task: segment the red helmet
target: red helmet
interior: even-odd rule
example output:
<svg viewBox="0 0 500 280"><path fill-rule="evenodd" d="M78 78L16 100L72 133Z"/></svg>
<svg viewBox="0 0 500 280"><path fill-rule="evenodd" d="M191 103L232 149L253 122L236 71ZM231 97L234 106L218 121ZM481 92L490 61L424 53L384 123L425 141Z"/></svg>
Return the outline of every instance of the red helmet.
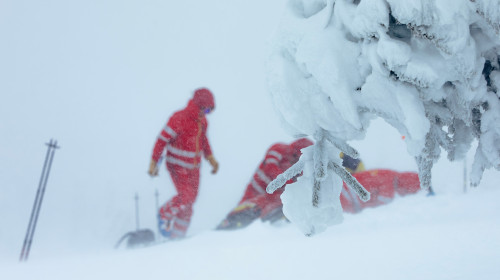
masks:
<svg viewBox="0 0 500 280"><path fill-rule="evenodd" d="M209 89L205 88L200 88L195 90L193 98L193 102L201 109L209 109L213 110L215 106L213 94L212 93Z"/></svg>
<svg viewBox="0 0 500 280"><path fill-rule="evenodd" d="M310 140L306 138L301 138L295 141L290 144L293 150L296 152L300 153L300 150L309 146L313 145L313 142Z"/></svg>

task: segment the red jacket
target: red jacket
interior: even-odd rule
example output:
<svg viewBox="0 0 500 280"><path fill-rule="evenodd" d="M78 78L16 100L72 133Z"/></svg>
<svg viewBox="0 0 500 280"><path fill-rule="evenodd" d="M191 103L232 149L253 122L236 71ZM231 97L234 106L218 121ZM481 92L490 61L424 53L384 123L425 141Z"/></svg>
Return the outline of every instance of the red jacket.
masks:
<svg viewBox="0 0 500 280"><path fill-rule="evenodd" d="M244 195L240 202L240 206L243 203L250 203L255 205L262 209L263 208L272 204L281 202L279 197L283 191L280 189L272 194L266 194L266 186L279 175L285 171L295 163L300 155L300 150L296 150L290 145L278 143L271 146L267 151L263 160L256 171L247 187Z"/></svg>
<svg viewBox="0 0 500 280"><path fill-rule="evenodd" d="M272 194L266 193L266 188L271 181L284 172L299 160L301 153L301 149L309 146L314 143L306 138L301 138L289 144L278 143L271 146L267 151L263 160L256 171L247 187L243 197L236 208L231 213L236 213L243 210L248 207L255 207L260 210L259 215L265 217L281 206L281 201L280 196L285 188L280 188ZM290 179L286 184L292 183L296 179Z"/></svg>
<svg viewBox="0 0 500 280"><path fill-rule="evenodd" d="M249 185L251 185L253 189L262 194L266 194L266 188L269 183L273 180L280 174L287 170L292 164L291 155L293 151L289 145L279 143L271 146L266 153L265 157L259 166L254 175Z"/></svg>
<svg viewBox="0 0 500 280"><path fill-rule="evenodd" d="M165 147L167 148L166 162L184 167L190 169L199 168L202 154L206 157L213 155L206 135L207 127L207 121L204 115L200 115L200 108L196 103L196 99L191 99L186 108L173 114L163 129L159 134L153 150L152 159L158 162Z"/></svg>

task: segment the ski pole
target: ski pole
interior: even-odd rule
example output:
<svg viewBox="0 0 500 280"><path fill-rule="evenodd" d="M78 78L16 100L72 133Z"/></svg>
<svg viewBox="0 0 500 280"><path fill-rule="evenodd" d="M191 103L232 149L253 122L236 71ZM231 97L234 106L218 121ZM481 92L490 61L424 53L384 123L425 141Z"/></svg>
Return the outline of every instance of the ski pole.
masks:
<svg viewBox="0 0 500 280"><path fill-rule="evenodd" d="M135 199L135 204L136 208L135 206L136 214L136 228L138 231L140 227L139 220L139 203L138 205L139 197L137 193L136 192Z"/></svg>
<svg viewBox="0 0 500 280"><path fill-rule="evenodd" d="M20 261L27 261L29 254L35 230L41 206L44 194L53 159L55 151L55 149L59 148L57 145L57 141L53 141L52 138L48 144L46 144L48 147L40 180L30 218L25 238L23 244L20 257Z"/></svg>
<svg viewBox="0 0 500 280"><path fill-rule="evenodd" d="M155 191L155 203L156 211L159 212L159 193L157 188Z"/></svg>
<svg viewBox="0 0 500 280"><path fill-rule="evenodd" d="M58 147L57 146L57 141L55 141L48 144L52 149L51 151L47 169L46 175L42 186L40 198L34 218L32 231L28 241L27 248L26 256L26 260L27 260L29 255L32 242L40 211L46 187L51 168L52 163L55 151L55 149L60 148Z"/></svg>
<svg viewBox="0 0 500 280"><path fill-rule="evenodd" d="M33 225L33 220L37 207L39 203L40 195L43 181L44 181L45 174L51 148L49 145L46 155L38 187L36 194L35 200L33 205L30 217L28 226L23 244L22 251L21 249L20 261L24 260L26 256L26 250L28 241L31 234L32 229ZM50 143L52 143L52 140L50 140Z"/></svg>

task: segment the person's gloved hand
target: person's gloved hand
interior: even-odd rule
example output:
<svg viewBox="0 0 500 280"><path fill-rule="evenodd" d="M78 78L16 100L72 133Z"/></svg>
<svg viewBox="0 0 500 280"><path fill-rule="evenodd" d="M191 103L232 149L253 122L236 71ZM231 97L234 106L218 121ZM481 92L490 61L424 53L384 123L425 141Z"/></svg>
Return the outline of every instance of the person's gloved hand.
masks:
<svg viewBox="0 0 500 280"><path fill-rule="evenodd" d="M158 173L157 162L153 160L151 160L149 168L148 173L151 177L154 177L158 175Z"/></svg>
<svg viewBox="0 0 500 280"><path fill-rule="evenodd" d="M213 156L214 155L211 155L207 157L207 159L212 167L212 174L218 173L217 172L219 168L219 164L215 159Z"/></svg>

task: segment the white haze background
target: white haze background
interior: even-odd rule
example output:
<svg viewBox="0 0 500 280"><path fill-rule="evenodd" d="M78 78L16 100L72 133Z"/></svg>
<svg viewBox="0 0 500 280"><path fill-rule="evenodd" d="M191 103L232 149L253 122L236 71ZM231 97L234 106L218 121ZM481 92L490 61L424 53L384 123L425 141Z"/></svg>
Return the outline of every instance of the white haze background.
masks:
<svg viewBox="0 0 500 280"><path fill-rule="evenodd" d="M280 20L285 1L80 1L0 1L0 279L155 279L162 277L176 279L330 279L334 278L361 279L372 277L379 279L496 279L500 272L500 232L498 174L487 170L479 187L463 194L463 162L449 163L443 157L433 169L433 184L438 196L427 199L423 193L398 200L387 206L367 210L358 215L345 215L344 222L313 238L305 238L293 224L278 229L259 222L239 232L217 232L211 231L236 203L267 148L274 142L292 140L281 127L266 88L265 64L269 54L269 41ZM134 194L140 194L140 226L155 229L155 190L160 191L160 203L166 200L175 192L164 168L158 178L152 179L145 175L155 137L172 112L184 107L193 89L206 85L216 94L216 109L209 117L209 138L221 168L217 175L212 176L206 164L202 171L201 189L188 239L145 249L113 251L113 246L124 233L135 229ZM378 120L372 123L364 140L350 143L360 151L367 168L389 168L402 171L416 171L416 166L396 130ZM44 143L56 138L62 147L56 152L28 263L17 264L46 151Z"/></svg>

